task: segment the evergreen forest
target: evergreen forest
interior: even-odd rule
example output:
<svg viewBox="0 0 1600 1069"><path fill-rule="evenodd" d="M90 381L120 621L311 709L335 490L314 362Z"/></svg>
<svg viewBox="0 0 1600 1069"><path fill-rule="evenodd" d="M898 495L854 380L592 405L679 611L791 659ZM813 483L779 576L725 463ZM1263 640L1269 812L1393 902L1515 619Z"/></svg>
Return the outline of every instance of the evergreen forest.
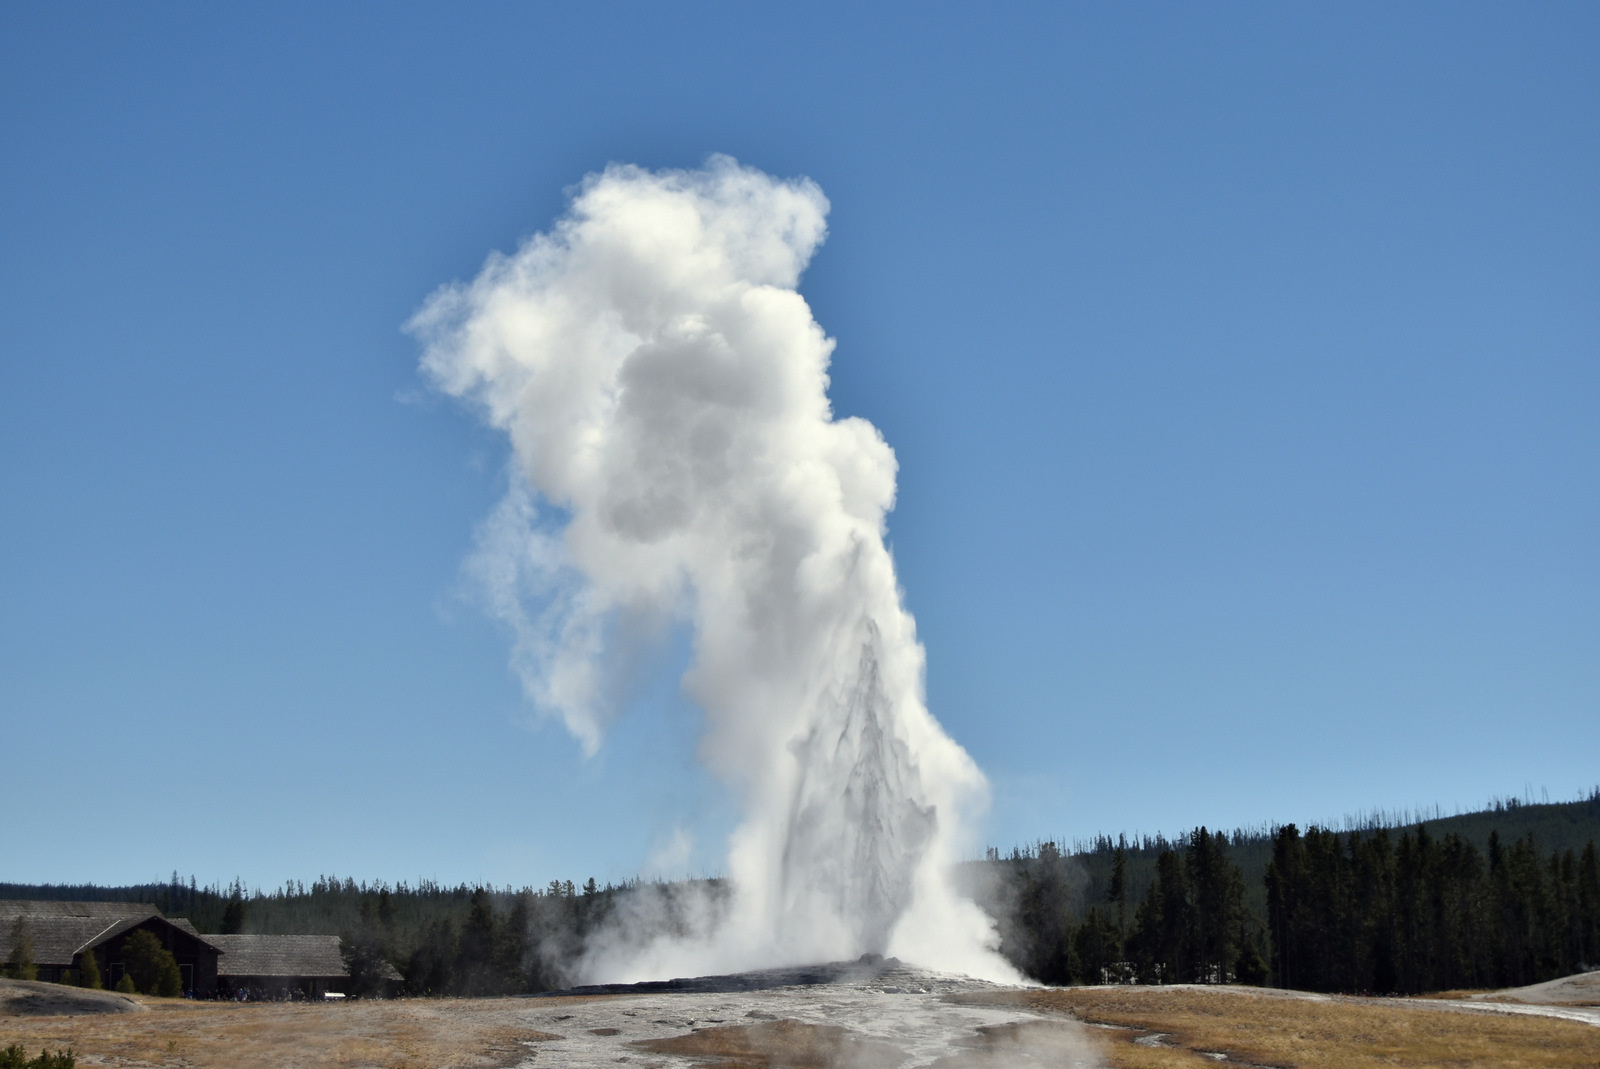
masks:
<svg viewBox="0 0 1600 1069"><path fill-rule="evenodd" d="M1075 845L1041 842L964 864L959 875L967 891L996 919L1003 954L1028 976L1048 984L1234 982L1329 992L1404 994L1523 985L1600 967L1600 788L1581 800L1553 805L1503 800L1479 812L1411 821L1373 815L1338 830L1293 824L1228 832L1201 827L1178 838L1106 836ZM355 996L381 994L385 961L400 971L406 994L425 996L531 993L571 986L581 954L598 938L687 932L690 916L727 901L723 880L606 884L553 881L539 889L369 883L329 876L264 892L234 885L202 888L173 874L171 882L120 887L0 884L0 898L144 901L207 932L340 934Z"/></svg>

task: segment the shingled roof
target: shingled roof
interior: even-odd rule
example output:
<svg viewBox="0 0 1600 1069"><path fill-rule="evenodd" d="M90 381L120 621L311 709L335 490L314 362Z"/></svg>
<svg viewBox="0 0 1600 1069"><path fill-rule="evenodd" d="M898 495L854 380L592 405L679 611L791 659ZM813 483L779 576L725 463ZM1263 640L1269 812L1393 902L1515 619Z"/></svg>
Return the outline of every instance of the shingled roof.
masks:
<svg viewBox="0 0 1600 1069"><path fill-rule="evenodd" d="M0 900L0 940L9 943L11 928L21 916L33 943L33 959L36 964L70 967L76 954L88 947L95 946L152 918L164 919L154 905L116 902L74 902L31 900Z"/></svg>
<svg viewBox="0 0 1600 1069"><path fill-rule="evenodd" d="M0 899L0 920L13 921L17 915L35 916L94 917L107 917L137 914L144 916L159 912L152 904L114 901L92 902L42 900Z"/></svg>
<svg viewBox="0 0 1600 1069"><path fill-rule="evenodd" d="M218 965L218 975L230 977L304 977L345 978L349 975L340 952L340 938L333 935L239 935L207 935L206 940L223 952Z"/></svg>

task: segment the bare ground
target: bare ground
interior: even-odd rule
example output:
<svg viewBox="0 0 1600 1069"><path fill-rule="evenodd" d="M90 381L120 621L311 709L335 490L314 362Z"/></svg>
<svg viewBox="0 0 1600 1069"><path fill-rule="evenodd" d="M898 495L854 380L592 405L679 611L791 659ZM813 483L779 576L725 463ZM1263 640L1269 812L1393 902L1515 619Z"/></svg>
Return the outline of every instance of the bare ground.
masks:
<svg viewBox="0 0 1600 1069"><path fill-rule="evenodd" d="M1549 1006L1600 1007L1600 971L1591 971L1523 987L1503 989L1497 991L1465 993L1465 998L1478 1000L1487 1000Z"/></svg>
<svg viewBox="0 0 1600 1069"><path fill-rule="evenodd" d="M769 1069L780 1066L784 1069L831 1069L842 1064L855 1069L894 1069L904 1058L893 1046L855 1035L843 1026L811 1024L783 1019L748 1025L736 1025L699 1029L685 1035L635 1043L643 1051L713 1059L725 1069Z"/></svg>

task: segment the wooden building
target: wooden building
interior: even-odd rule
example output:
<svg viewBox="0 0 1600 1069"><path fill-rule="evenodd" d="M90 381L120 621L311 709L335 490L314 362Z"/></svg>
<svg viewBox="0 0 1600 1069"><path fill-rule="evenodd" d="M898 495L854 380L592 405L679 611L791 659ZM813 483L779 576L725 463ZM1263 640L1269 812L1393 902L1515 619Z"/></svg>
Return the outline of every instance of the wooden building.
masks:
<svg viewBox="0 0 1600 1069"><path fill-rule="evenodd" d="M342 957L339 937L330 935L263 935L233 934L206 937L220 949L219 980L222 993L243 992L250 998L272 998L295 997L316 1000L330 993L343 993L349 981L349 974Z"/></svg>
<svg viewBox="0 0 1600 1069"><path fill-rule="evenodd" d="M77 902L26 900L0 900L0 941L8 944L0 950L0 959L11 953L10 938L19 918L33 945L32 955L41 981L60 982L67 970L80 970L84 955L94 953L105 987L113 987L124 974L123 946L136 930L150 931L177 960L184 991L199 997L210 997L216 992L219 952L213 937L202 936L186 919L167 919L153 905L115 902Z"/></svg>

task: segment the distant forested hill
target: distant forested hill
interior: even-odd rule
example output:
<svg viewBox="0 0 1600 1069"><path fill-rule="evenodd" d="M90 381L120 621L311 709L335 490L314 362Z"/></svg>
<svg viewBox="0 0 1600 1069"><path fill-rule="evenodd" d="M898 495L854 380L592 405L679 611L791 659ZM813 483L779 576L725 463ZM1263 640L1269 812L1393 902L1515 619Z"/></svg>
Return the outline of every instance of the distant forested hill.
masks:
<svg viewBox="0 0 1600 1069"><path fill-rule="evenodd" d="M1437 840L1454 833L1486 855L1492 832L1507 844L1531 836L1543 853L1572 851L1579 855L1590 840L1600 844L1600 787L1583 799L1559 803L1533 803L1513 799L1497 800L1478 811L1447 816L1376 812L1341 821L1337 829L1341 833L1387 831L1393 839L1423 826ZM1008 855L991 847L986 861L970 867L988 871L997 864L1036 859L1044 847L1066 857L1074 871L1066 878L1074 890L1073 918L1081 920L1086 903L1103 901L1119 842L1125 851L1126 875L1132 900L1138 901L1155 878L1157 860L1164 851L1183 848L1188 837L1170 840L1160 835L1115 838L1106 835L1072 844L1038 843L1013 848ZM1245 885L1245 903L1264 919L1266 910L1264 878L1279 824L1248 829L1210 828L1211 834L1225 834L1231 859L1238 866ZM985 877L974 873L968 877L981 886Z"/></svg>

